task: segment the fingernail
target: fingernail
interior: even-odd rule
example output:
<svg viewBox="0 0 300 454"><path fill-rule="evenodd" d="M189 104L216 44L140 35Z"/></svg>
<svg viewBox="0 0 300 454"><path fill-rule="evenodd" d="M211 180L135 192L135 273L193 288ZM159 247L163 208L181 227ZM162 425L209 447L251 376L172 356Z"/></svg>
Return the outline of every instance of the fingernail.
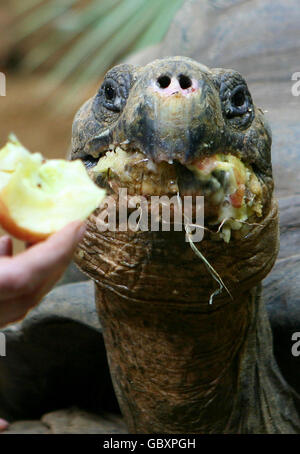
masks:
<svg viewBox="0 0 300 454"><path fill-rule="evenodd" d="M84 224L80 226L76 233L76 241L79 242L82 240L85 234L86 230L86 224Z"/></svg>

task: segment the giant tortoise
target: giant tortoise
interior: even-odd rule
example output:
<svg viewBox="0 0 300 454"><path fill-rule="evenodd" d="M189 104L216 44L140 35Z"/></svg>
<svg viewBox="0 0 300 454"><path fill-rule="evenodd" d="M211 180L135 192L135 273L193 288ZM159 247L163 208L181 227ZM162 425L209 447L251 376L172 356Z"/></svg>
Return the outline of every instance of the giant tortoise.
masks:
<svg viewBox="0 0 300 454"><path fill-rule="evenodd" d="M97 94L81 108L74 120L72 159L81 158L99 185L104 185L113 197L122 182L132 195L204 194L206 203L204 239L198 245L184 240L190 231L153 232L149 231L103 232L99 227L97 210L89 219L87 233L76 253L76 263L95 283L97 308L100 318L115 392L130 432L165 433L300 433L300 361L292 347L300 330L299 285L300 257L298 253L300 201L299 188L300 155L297 146L300 138L299 99L292 94L292 74L299 71L300 49L299 11L296 0L213 0L189 0L180 10L162 44L131 58L129 62L115 67L108 72ZM74 348L68 348L67 378L72 375L72 354L76 358L76 340L84 328L101 333L92 321L73 316L71 302L61 309L43 309L54 323L66 320L77 325L68 341ZM226 201L226 169L236 163L235 158L242 162L242 171L247 177L234 195L241 196L247 205L246 217L240 217L241 203L230 200L236 211L227 211L227 219L219 217L221 205ZM3 386L0 404L6 414L24 416L27 403L32 414L44 411L40 405L33 406L19 395L5 402ZM93 373L80 375L79 393L87 406L86 391L106 370L106 363L102 361ZM28 321L16 326L10 334L33 333L46 320L30 314ZM113 154L127 172L123 173L107 165L106 173L96 171L101 163ZM48 368L43 365L43 375L37 371L37 396L52 396L43 378ZM209 166L208 178L200 180L196 168L200 160ZM278 260L278 208L277 197L281 214L281 246ZM88 345L89 356L94 341L103 355L101 334ZM72 286L58 288L66 303ZM12 376L12 367L3 367L0 378ZM61 389L63 379L51 382L51 389ZM83 314L86 302L83 297L77 306ZM238 218L233 224L228 221L233 212ZM80 283L80 289L90 289L90 283ZM217 172L216 160L222 161L221 172ZM275 189L273 195L272 155ZM66 359L62 354L61 371ZM221 188L221 198L214 197ZM83 358L85 345L80 345ZM74 403L81 402L74 394Z"/></svg>

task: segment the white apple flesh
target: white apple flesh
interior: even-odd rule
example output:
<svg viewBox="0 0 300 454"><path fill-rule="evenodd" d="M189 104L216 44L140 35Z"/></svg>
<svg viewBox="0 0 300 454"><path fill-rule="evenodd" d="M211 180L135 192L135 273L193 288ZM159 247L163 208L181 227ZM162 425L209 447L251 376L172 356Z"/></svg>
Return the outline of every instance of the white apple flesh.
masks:
<svg viewBox="0 0 300 454"><path fill-rule="evenodd" d="M70 162L61 159L45 160L41 154L28 152L16 139L11 139L4 148L0 149L0 223L5 230L15 237L24 241L33 242L43 240L69 223L76 220L84 220L102 203L106 191L96 186L89 176L82 162L78 160Z"/></svg>

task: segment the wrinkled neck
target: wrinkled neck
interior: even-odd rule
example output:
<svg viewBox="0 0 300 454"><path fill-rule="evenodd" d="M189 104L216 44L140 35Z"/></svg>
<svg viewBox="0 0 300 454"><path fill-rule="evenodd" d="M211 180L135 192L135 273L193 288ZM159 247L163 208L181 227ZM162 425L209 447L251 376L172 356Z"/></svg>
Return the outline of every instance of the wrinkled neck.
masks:
<svg viewBox="0 0 300 454"><path fill-rule="evenodd" d="M147 301L153 306L180 307L184 310L191 309L207 312L207 304L217 287L215 280L209 273L205 264L193 250L185 239L185 233L181 231L135 232L130 231L102 232L97 229L97 214L93 214L88 221L87 232L76 253L76 260L81 269L97 283L103 287L111 290L122 297L138 303ZM276 258L278 249L278 223L277 202L273 201L271 210L260 224L252 228L250 233L243 239L226 244L222 241L213 241L209 234L196 246L205 258L221 277L234 299L238 299L245 293L257 285L270 271ZM229 295L224 291L214 299L213 310L226 304Z"/></svg>
<svg viewBox="0 0 300 454"><path fill-rule="evenodd" d="M223 432L232 412L234 397L237 391L237 381L240 353L248 329L249 319L247 299L251 298L250 294L245 295L243 305L235 301L228 307L221 308L205 313L175 309L167 310L162 306L154 311L149 304L133 304L110 291L97 287L97 300L98 310L102 324L112 376L121 408L129 427L130 432L163 433Z"/></svg>
<svg viewBox="0 0 300 454"><path fill-rule="evenodd" d="M131 433L292 433L300 427L294 407L294 397L279 372L273 356L271 333L265 310L261 303L259 288L253 289L228 305L206 314L202 313L158 310L152 311L149 306L138 306L108 290L97 287L97 305L103 327L111 373L120 406Z"/></svg>

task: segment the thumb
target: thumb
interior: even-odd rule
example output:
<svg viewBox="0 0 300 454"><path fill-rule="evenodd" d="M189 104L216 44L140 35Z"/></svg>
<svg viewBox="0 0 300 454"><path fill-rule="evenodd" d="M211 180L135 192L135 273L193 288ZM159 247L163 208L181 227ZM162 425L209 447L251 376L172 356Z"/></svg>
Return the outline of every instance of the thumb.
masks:
<svg viewBox="0 0 300 454"><path fill-rule="evenodd" d="M45 241L39 243L31 247L24 252L15 257L15 268L18 264L24 269L31 270L37 279L41 279L43 274L47 274L52 271L61 266L67 266L72 257L78 243L84 235L86 226L81 222L76 221L68 225L64 228L50 237Z"/></svg>
<svg viewBox="0 0 300 454"><path fill-rule="evenodd" d="M1 418L0 419L0 432L8 428L9 424L7 421Z"/></svg>
<svg viewBox="0 0 300 454"><path fill-rule="evenodd" d="M2 236L4 237L0 237L0 256L11 256L12 254L12 241L10 237L8 236Z"/></svg>

